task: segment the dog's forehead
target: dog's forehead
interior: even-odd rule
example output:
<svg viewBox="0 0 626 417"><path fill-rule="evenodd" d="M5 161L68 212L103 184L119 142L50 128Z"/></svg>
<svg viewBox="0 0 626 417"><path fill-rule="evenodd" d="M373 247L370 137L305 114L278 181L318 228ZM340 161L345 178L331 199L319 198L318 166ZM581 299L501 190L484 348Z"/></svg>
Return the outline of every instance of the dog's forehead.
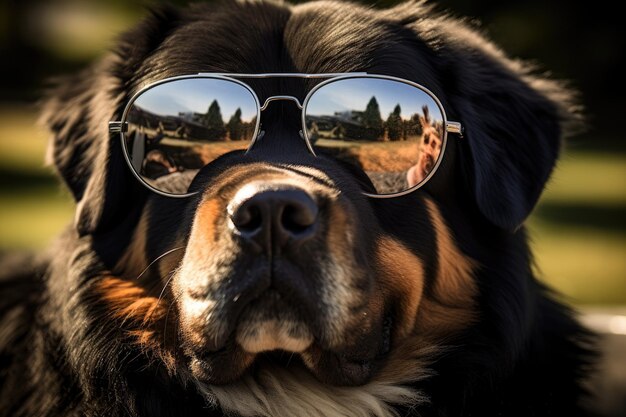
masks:
<svg viewBox="0 0 626 417"><path fill-rule="evenodd" d="M280 72L344 72L365 71L410 79L436 89L436 69L432 68L433 60L426 56L432 52L414 31L376 11L356 5L340 4L329 2L315 2L295 7L268 2L210 5L186 10L180 23L153 54L142 65L140 85L166 77L203 72L243 73Z"/></svg>

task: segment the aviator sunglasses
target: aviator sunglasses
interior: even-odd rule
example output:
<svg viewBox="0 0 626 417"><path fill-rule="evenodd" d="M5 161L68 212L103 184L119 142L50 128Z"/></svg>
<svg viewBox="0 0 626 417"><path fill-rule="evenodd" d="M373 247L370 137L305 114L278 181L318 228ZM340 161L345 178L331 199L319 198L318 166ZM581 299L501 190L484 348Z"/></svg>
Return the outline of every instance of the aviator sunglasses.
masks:
<svg viewBox="0 0 626 417"><path fill-rule="evenodd" d="M260 121L261 114L272 101L283 100L292 101L301 110L302 128L300 135L313 155L329 156L358 167L368 176L376 192L363 192L370 197L394 197L416 190L431 178L440 164L446 147L447 133L462 135L462 124L446 120L445 112L438 98L423 86L401 78L363 73L302 74L296 73L245 74L201 73L160 80L141 89L128 102L120 120L109 122L109 132L120 133L125 158L134 175L147 187L158 194L173 197L184 197L195 194L188 189L200 169L231 151L249 151L263 136ZM303 102L292 96L280 95L268 97L261 106L253 89L241 80L283 77L323 80L309 91Z"/></svg>

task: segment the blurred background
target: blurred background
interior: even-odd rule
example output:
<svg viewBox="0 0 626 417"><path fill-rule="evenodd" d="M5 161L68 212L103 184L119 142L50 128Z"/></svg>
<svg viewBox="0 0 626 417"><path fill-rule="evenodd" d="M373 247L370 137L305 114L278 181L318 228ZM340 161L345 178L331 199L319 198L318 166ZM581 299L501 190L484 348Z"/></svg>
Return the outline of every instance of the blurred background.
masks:
<svg viewBox="0 0 626 417"><path fill-rule="evenodd" d="M528 223L532 238L539 276L564 294L566 300L586 311L585 320L606 334L626 334L626 144L623 125L626 105L623 99L626 33L621 16L608 1L584 2L548 2L540 0L439 0L438 8L466 18L483 30L511 56L529 60L537 64L539 69L567 81L580 92L589 126L586 132L568 141L561 162L539 205ZM75 71L105 52L113 44L116 34L135 23L155 1L132 2L121 0L4 0L0 7L0 250L41 248L72 218L73 205L67 192L61 188L43 163L47 134L35 125L37 114L34 104L51 76ZM620 354L622 367L609 366L614 372L613 378L626 384L626 355L621 344L607 346ZM377 7L386 7L398 1L361 1ZM616 400L626 415L626 398Z"/></svg>

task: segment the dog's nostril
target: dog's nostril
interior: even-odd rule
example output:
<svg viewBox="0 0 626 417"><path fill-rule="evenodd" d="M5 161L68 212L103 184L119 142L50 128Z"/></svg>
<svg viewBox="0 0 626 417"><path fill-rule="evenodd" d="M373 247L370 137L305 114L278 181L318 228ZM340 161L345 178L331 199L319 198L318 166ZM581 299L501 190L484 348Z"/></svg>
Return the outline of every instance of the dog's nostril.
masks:
<svg viewBox="0 0 626 417"><path fill-rule="evenodd" d="M256 243L267 249L282 247L288 243L302 242L315 234L319 211L318 206L313 197L303 190L289 185L276 185L269 190L255 184L251 184L242 188L235 196L229 207L229 212L233 226L242 238Z"/></svg>
<svg viewBox="0 0 626 417"><path fill-rule="evenodd" d="M232 221L235 227L242 232L252 233L262 228L263 222L263 217L261 208L256 205L244 203L232 216Z"/></svg>
<svg viewBox="0 0 626 417"><path fill-rule="evenodd" d="M295 234L299 234L304 232L316 223L318 211L317 205L307 196L300 201L294 202L285 206L280 220L282 227L286 230Z"/></svg>

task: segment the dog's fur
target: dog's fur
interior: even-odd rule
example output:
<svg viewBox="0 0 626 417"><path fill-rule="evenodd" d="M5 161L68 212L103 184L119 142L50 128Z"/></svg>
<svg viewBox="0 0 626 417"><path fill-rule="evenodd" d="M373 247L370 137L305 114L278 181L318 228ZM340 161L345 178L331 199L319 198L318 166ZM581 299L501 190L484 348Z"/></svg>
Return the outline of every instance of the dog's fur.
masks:
<svg viewBox="0 0 626 417"><path fill-rule="evenodd" d="M591 362L590 334L577 323L572 312L534 277L524 221L536 203L555 164L563 135L578 118L572 95L560 83L535 75L527 65L510 59L468 24L435 11L428 5L411 2L383 11L340 2L317 2L296 6L267 2L234 2L183 9L160 8L123 36L113 52L78 75L60 82L44 104L43 122L53 132L48 158L77 201L75 221L44 255L4 261L0 283L0 416L217 416L227 414L250 416L514 416L583 415L581 380ZM126 166L118 138L108 133L107 122L118 119L130 96L147 83L170 76L203 72L343 72L352 71L392 75L424 84L440 98L450 119L463 122L465 138L450 137L441 167L425 187L400 198L377 200L362 196L363 175L328 158L310 156L299 137L299 114L292 103L275 103L263 113L264 139L248 154L234 153L208 166L195 181L196 196L183 199L162 198L141 186ZM320 204L318 237L295 251L283 246L280 254L251 251L227 231L225 212L242 184L284 184L308 191ZM252 83L260 97L278 94L303 95L305 84L296 80ZM247 289L269 279L265 293ZM260 353L266 346L292 353Z"/></svg>

